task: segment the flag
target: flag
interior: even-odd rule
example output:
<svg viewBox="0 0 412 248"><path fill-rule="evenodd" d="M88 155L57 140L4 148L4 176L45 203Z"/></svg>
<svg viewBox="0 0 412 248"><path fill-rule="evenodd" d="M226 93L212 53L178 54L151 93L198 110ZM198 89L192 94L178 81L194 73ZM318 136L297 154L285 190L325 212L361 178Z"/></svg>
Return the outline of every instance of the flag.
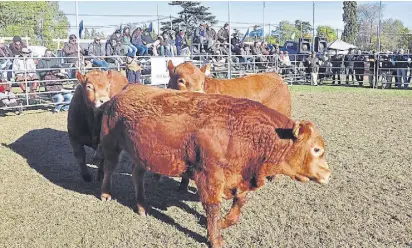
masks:
<svg viewBox="0 0 412 248"><path fill-rule="evenodd" d="M249 37L259 37L263 36L263 29L258 29L253 31L252 30L249 34Z"/></svg>
<svg viewBox="0 0 412 248"><path fill-rule="evenodd" d="M80 40L82 35L83 29L83 19L79 24L79 38Z"/></svg>
<svg viewBox="0 0 412 248"><path fill-rule="evenodd" d="M241 42L242 44L244 42L246 38L249 34L249 27Z"/></svg>
<svg viewBox="0 0 412 248"><path fill-rule="evenodd" d="M148 29L149 29L149 32L152 33L153 29L153 27L152 22L151 22Z"/></svg>

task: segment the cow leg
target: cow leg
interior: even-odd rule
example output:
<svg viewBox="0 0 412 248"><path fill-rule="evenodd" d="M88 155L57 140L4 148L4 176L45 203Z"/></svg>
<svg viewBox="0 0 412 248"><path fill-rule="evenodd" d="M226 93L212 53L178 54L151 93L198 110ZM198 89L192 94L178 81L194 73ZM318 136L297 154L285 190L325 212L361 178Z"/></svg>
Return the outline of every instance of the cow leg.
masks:
<svg viewBox="0 0 412 248"><path fill-rule="evenodd" d="M213 248L218 248L223 247L223 240L221 235L219 221L220 217L221 197L223 190L224 180L224 176L222 171L213 171L214 168L210 168L210 173L202 172L196 173L194 176L195 183L196 183L201 201L206 213L207 223L207 227L208 239L210 243Z"/></svg>
<svg viewBox="0 0 412 248"><path fill-rule="evenodd" d="M86 155L85 151L84 146L76 142L77 141L70 140L71 145L72 147L73 153L80 167L81 173L81 175L84 181L89 182L93 181L92 180L92 177L87 167L86 162Z"/></svg>
<svg viewBox="0 0 412 248"><path fill-rule="evenodd" d="M104 170L103 172L104 164L104 157L101 144L100 146L99 144L98 147L96 151L95 158L98 161L97 166L98 164L98 169L96 179L97 181L101 181L103 179L104 175Z"/></svg>
<svg viewBox="0 0 412 248"><path fill-rule="evenodd" d="M144 181L144 177L146 170L142 168L135 164L133 167L132 176L132 180L135 188L135 192L137 203L137 213L142 216L146 216L145 203L145 198Z"/></svg>
<svg viewBox="0 0 412 248"><path fill-rule="evenodd" d="M103 201L107 201L111 200L111 179L113 172L115 169L117 165L119 158L120 152L116 148L112 148L112 150L109 150L105 149L104 153L103 174L104 172L103 180L101 188L101 200Z"/></svg>
<svg viewBox="0 0 412 248"><path fill-rule="evenodd" d="M182 175L182 179L180 185L178 189L179 192L187 192L188 190L189 181L190 181L189 177L186 175Z"/></svg>
<svg viewBox="0 0 412 248"><path fill-rule="evenodd" d="M237 223L238 222L240 218L241 208L243 207L247 200L246 196L248 195L245 192L234 197L232 206L228 213L224 218L220 220L220 227L223 229L227 228L232 225Z"/></svg>

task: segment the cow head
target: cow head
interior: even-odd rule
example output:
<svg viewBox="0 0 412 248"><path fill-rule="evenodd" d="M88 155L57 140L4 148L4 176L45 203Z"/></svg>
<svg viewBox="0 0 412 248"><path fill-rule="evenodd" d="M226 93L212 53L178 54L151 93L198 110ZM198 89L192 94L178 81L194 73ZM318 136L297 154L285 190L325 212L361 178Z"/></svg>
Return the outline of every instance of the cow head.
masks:
<svg viewBox="0 0 412 248"><path fill-rule="evenodd" d="M170 59L168 62L168 67L170 79L168 84L168 88L179 90L195 91L200 92L204 92L204 88L205 78L210 75L210 65L206 65L201 68L197 67L190 62L185 62L181 64L176 67L174 66L172 61Z"/></svg>
<svg viewBox="0 0 412 248"><path fill-rule="evenodd" d="M112 76L112 71L107 72L96 70L94 70L84 75L79 72L76 73L76 77L80 82L80 84L84 92L85 100L88 106L92 107L94 109L98 108L104 103L110 100L110 89L111 83L110 83Z"/></svg>
<svg viewBox="0 0 412 248"><path fill-rule="evenodd" d="M296 121L292 130L293 139L292 137L293 143L290 152L289 151L280 166L282 173L294 179L305 182L311 180L321 184L326 184L328 183L331 172L325 158L325 144L324 140L317 131L312 123L307 121Z"/></svg>

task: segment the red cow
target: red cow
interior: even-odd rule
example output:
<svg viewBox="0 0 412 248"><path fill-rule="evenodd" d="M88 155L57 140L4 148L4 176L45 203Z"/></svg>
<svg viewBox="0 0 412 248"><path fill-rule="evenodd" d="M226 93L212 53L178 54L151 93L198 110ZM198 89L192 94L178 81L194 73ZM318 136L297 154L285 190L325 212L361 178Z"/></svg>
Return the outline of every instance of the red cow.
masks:
<svg viewBox="0 0 412 248"><path fill-rule="evenodd" d="M304 121L296 122L275 110L266 107L258 102L221 95L169 90L140 85L131 85L107 103L102 119L100 143L104 156L104 174L101 197L103 201L111 199L110 187L112 174L118 162L119 154L123 151L128 152L134 163L132 177L136 192L137 204L137 211L141 216L146 214L144 187L144 173L149 171L168 176L181 176L185 174L195 182L207 217L208 238L213 247L222 247L223 243L220 230L234 224L239 220L241 207L245 204L247 193L263 186L267 176L283 174L300 181L313 181L323 184L328 182L331 174L325 158L325 143L311 122ZM223 198L233 200L232 207L224 219L220 219L220 206Z"/></svg>

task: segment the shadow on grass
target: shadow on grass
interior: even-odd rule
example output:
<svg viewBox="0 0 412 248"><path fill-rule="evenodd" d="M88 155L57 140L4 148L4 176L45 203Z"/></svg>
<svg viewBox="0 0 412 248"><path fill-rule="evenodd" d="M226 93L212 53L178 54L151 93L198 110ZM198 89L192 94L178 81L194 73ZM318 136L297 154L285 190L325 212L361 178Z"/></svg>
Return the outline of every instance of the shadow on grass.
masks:
<svg viewBox="0 0 412 248"><path fill-rule="evenodd" d="M2 144L2 146L9 148L26 159L31 168L35 170L51 182L66 189L82 194L86 194L96 196L100 196L100 182L94 181L88 184L82 180L80 174L80 169L72 153L67 132L48 128L30 131L10 145ZM157 182L154 178L152 174L147 173L145 180L145 190L147 198L148 212L152 216L165 223L171 225L200 243L207 243L207 239L201 235L190 230L176 223L174 219L161 212L171 206L175 206L193 215L198 219L200 224L204 226L206 222L205 217L182 201L198 201L198 195L190 192L184 193L177 192L179 182L167 177L163 177L161 182ZM127 156L124 156L113 177L113 186L112 190L114 198L121 204L128 207L133 207L136 203L134 196L134 190L131 178L131 163ZM89 168L95 176L97 169ZM190 188L191 192L195 189Z"/></svg>

